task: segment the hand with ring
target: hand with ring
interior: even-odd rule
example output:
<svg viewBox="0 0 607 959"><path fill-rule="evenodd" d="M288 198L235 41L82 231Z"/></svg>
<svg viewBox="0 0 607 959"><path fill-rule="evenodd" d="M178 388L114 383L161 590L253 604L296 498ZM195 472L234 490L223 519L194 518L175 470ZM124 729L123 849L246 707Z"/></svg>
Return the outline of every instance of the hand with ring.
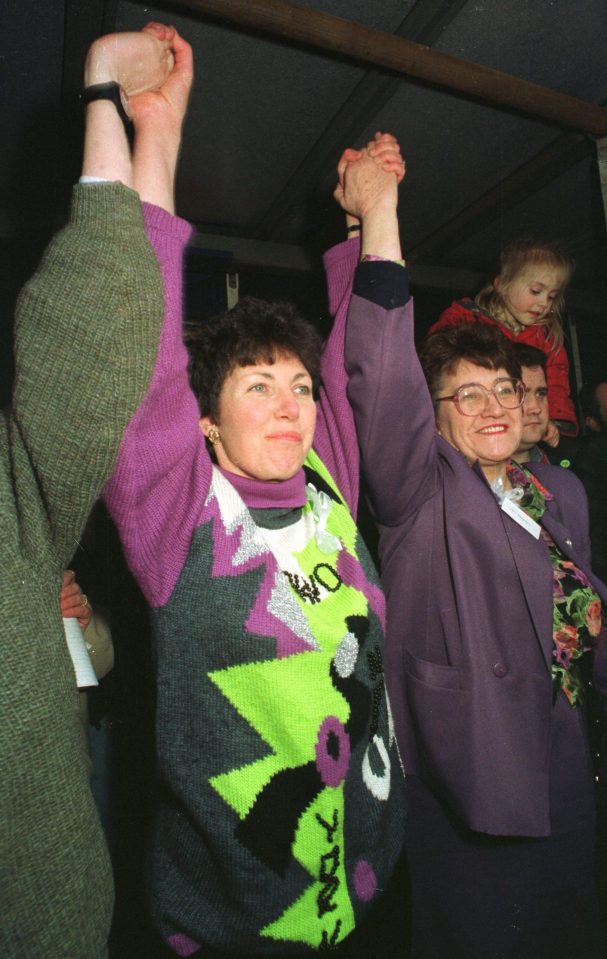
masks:
<svg viewBox="0 0 607 959"><path fill-rule="evenodd" d="M62 616L68 618L77 618L80 626L84 632L92 620L92 610L88 598L79 585L76 580L74 571L70 570L65 570L63 577L63 585L60 594L60 608Z"/></svg>

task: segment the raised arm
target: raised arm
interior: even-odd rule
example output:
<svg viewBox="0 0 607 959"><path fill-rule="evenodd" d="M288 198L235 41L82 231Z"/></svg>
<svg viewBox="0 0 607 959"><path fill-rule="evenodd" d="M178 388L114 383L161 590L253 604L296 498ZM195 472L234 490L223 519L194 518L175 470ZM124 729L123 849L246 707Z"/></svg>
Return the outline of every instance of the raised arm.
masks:
<svg viewBox="0 0 607 959"><path fill-rule="evenodd" d="M181 141L182 130L193 80L193 60L191 47L177 32L174 28L151 22L144 30L160 44L169 44L174 60L174 65L166 80L158 89L146 92L134 98L131 105L131 112L135 129L133 164L134 185L144 202L156 205L170 213L174 213L174 184Z"/></svg>
<svg viewBox="0 0 607 959"><path fill-rule="evenodd" d="M175 33L173 28L151 24L138 33L128 32L103 36L93 43L87 55L84 71L84 84L85 96L90 92L103 93L103 88L117 83L124 108L131 117L146 102L145 91L160 89L170 78L173 72L174 58L171 42ZM111 181L117 180L130 187L135 186L131 153L123 120L115 103L108 99L101 96L87 104L82 176Z"/></svg>
<svg viewBox="0 0 607 959"><path fill-rule="evenodd" d="M385 524L401 522L431 493L435 484L437 455L433 408L415 350L413 335L413 312L408 296L406 272L402 265L397 217L397 190L394 176L382 169L367 150L360 158L347 164L343 174L342 207L361 220L362 234L361 244L362 260L355 273L346 334L346 367L349 377L348 395L354 411L363 466L376 519Z"/></svg>
<svg viewBox="0 0 607 959"><path fill-rule="evenodd" d="M146 28L160 39L170 42L175 60L171 75L159 89L134 98L131 107L135 134L133 166L134 181L144 200L146 225L163 274L165 315L155 368L147 394L126 432L112 478L103 493L119 530L131 568L151 605L165 603L181 571L210 481L211 465L198 423L200 414L187 377L187 354L182 341L182 254L192 231L188 224L173 215L173 186L187 101L193 78L192 49L173 29L154 24Z"/></svg>
<svg viewBox="0 0 607 959"><path fill-rule="evenodd" d="M100 959L106 955L113 897L110 866L93 802L79 757L76 683L61 625L59 595L64 568L73 553L90 507L112 469L122 434L145 390L152 369L162 318L162 283L156 259L146 236L139 196L124 184L132 182L128 146L114 103L98 101L86 108L86 174L115 182L75 187L69 225L54 239L21 296L16 319L15 382L11 408L0 414L0 520L4 581L2 596L2 712L6 718L1 745L0 826L2 906L0 953L4 956L76 957ZM74 610L84 622L88 607L79 602Z"/></svg>
<svg viewBox="0 0 607 959"><path fill-rule="evenodd" d="M162 311L162 286L156 260L146 236L139 197L129 186L133 181L128 142L116 105L105 99L87 105L83 175L114 182L76 186L69 225L50 245L37 272L20 296L16 320L16 373L12 413L7 420L20 517L17 521L27 544L28 525L39 523L39 509L46 514L58 563L63 567L73 554L77 540L89 510L113 466L122 434L142 397L149 379L156 351ZM94 43L87 61L85 83L112 81L129 86L129 64L135 55L131 40L123 48L120 36L111 45L125 55L107 59L108 41ZM34 508L25 463L35 470L40 499ZM169 45L153 40L158 61L165 57ZM31 541L33 555L39 547Z"/></svg>
<svg viewBox="0 0 607 959"><path fill-rule="evenodd" d="M354 272L359 256L359 215L351 214L344 204L345 175L348 164L361 158L362 151L347 149L338 163L338 182L334 197L346 210L346 222L356 233L356 238L328 252L324 258L328 279L329 306L334 319L334 324L324 350L321 366L322 385L315 442L315 448L330 467L352 511L356 515L359 490L360 457L353 413L347 396L348 378L344 361L344 347L347 313L351 294ZM365 152L388 173L391 187L395 189L404 176L404 166L397 143L392 136L377 134L375 140L368 145ZM396 229L396 244L381 227L379 219L372 219L362 241L367 244L376 244L386 258L400 258L400 248Z"/></svg>

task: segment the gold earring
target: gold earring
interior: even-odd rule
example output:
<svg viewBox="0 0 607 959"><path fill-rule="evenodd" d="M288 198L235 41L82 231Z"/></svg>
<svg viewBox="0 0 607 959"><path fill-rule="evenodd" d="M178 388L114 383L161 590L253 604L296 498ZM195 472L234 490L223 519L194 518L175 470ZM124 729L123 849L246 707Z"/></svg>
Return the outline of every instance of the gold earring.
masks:
<svg viewBox="0 0 607 959"><path fill-rule="evenodd" d="M214 425L208 429L207 437L210 443L214 446L220 439L220 434L218 429Z"/></svg>

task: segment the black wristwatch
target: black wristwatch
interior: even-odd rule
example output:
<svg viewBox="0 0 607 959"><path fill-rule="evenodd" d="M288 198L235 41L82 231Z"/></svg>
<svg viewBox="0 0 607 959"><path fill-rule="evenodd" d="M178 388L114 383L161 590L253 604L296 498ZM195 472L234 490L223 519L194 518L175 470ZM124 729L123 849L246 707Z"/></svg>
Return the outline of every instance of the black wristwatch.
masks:
<svg viewBox="0 0 607 959"><path fill-rule="evenodd" d="M82 95L83 101L86 105L96 100L105 99L110 100L115 105L119 115L125 125L132 123L128 110L128 97L118 82L114 81L101 83L92 85L85 88Z"/></svg>

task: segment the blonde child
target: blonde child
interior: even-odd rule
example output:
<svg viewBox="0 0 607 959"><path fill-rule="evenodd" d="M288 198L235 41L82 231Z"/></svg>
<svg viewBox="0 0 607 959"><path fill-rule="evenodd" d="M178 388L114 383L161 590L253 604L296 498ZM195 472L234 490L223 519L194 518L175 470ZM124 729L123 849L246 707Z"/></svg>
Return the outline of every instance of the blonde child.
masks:
<svg viewBox="0 0 607 959"><path fill-rule="evenodd" d="M540 243L529 240L518 240L507 246L500 255L500 270L495 279L478 293L474 300L466 299L454 301L431 328L430 334L446 326L467 322L479 321L496 325L512 340L525 343L541 349L547 356L547 377L550 419L544 440L554 447L558 444L560 433L572 436L578 433L577 417L570 393L568 356L565 348L561 316L564 300L564 291L573 270L573 264L555 243Z"/></svg>

